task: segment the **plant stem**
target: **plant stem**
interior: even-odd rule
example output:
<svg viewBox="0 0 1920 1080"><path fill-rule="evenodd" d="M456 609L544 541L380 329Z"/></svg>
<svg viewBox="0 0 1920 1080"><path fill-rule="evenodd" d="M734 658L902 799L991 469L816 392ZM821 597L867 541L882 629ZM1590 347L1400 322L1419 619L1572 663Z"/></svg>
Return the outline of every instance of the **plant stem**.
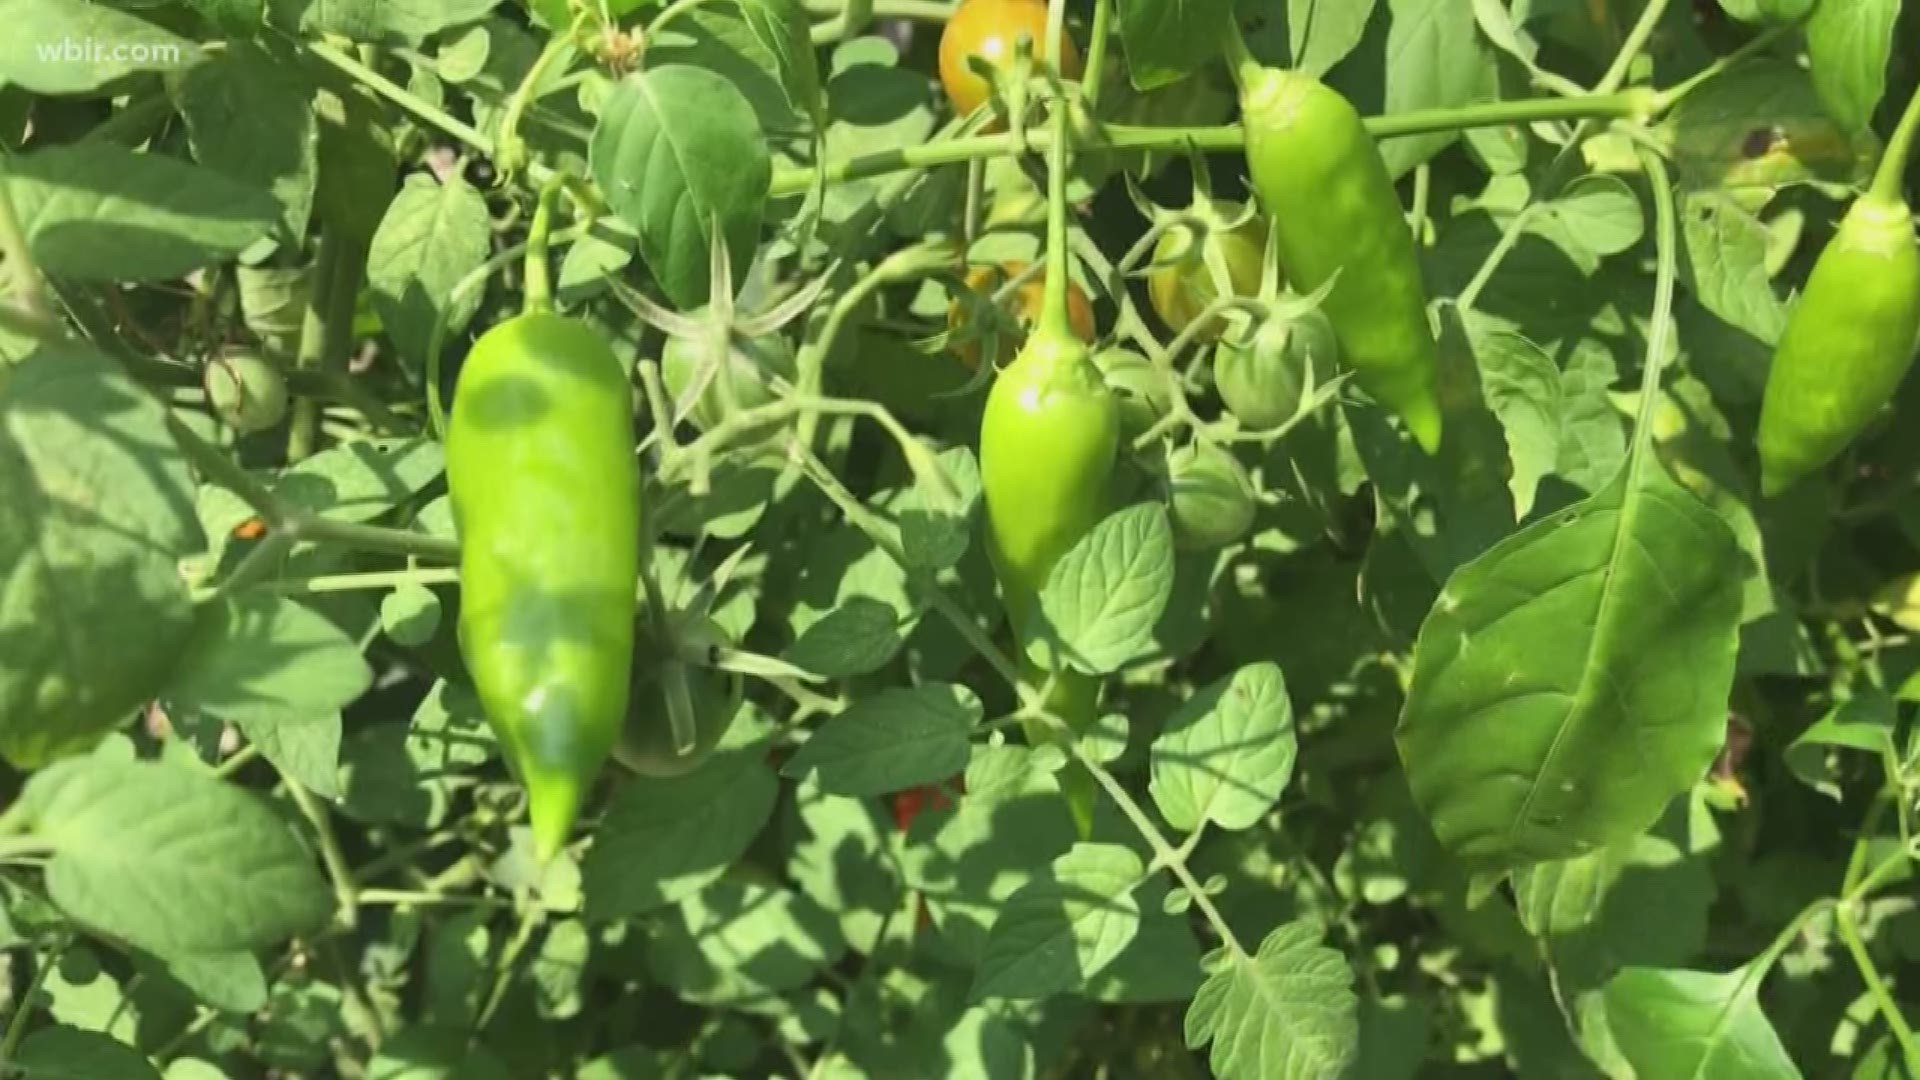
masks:
<svg viewBox="0 0 1920 1080"><path fill-rule="evenodd" d="M1835 908L1835 926L1866 986L1900 1050L1909 1074L1920 1076L1920 1045L1916 1044L1914 1032L1891 995L1863 941L1850 905L1842 903Z"/></svg>
<svg viewBox="0 0 1920 1080"><path fill-rule="evenodd" d="M1094 112L1100 96L1100 86L1103 78L1111 30L1111 20L1115 0L1096 0L1086 63L1082 80L1083 94L1089 111Z"/></svg>
<svg viewBox="0 0 1920 1080"><path fill-rule="evenodd" d="M1053 143L1048 153L1048 198L1045 278L1042 311L1036 333L1061 340L1072 340L1074 335L1068 308L1071 259L1068 240L1068 169L1071 153L1071 127L1070 110L1063 99L1056 98L1052 106ZM1062 0L1052 0L1055 29L1062 10Z"/></svg>
<svg viewBox="0 0 1920 1080"><path fill-rule="evenodd" d="M1613 93L1625 84L1633 63L1642 53L1669 5L1670 0L1649 0L1618 53L1613 63L1596 88L1598 93Z"/></svg>
<svg viewBox="0 0 1920 1080"><path fill-rule="evenodd" d="M70 936L62 935L49 949L43 962L37 965L34 975L25 992L15 1003L15 1012L8 1024L4 1037L0 1039L0 1063L12 1062L25 1035L27 1024L34 1012L35 999L41 990L49 973L58 962L71 940Z"/></svg>
<svg viewBox="0 0 1920 1080"><path fill-rule="evenodd" d="M362 551L412 556L451 563L459 559L459 546L456 540L403 530L341 521L303 513L290 518L284 526L295 540L336 544Z"/></svg>
<svg viewBox="0 0 1920 1080"><path fill-rule="evenodd" d="M1365 128L1379 139L1440 132L1568 119L1647 119L1657 111L1658 102L1651 90L1569 97L1555 96L1436 109L1414 110L1365 120ZM1045 131L1026 132L1024 144L1007 132L932 142L847 157L822 165L828 182L868 178L904 170L923 169L1026 151L1050 151L1054 135ZM1190 147L1203 151L1230 152L1244 148L1243 129L1238 125L1207 127L1148 127L1129 125L1103 125L1101 143L1080 148L1083 153L1128 152L1143 150L1183 151ZM802 195L816 182L813 167L777 168L769 192L774 198Z"/></svg>
<svg viewBox="0 0 1920 1080"><path fill-rule="evenodd" d="M284 777L286 789L301 812L313 826L318 839L321 856L339 908L338 919L342 926L351 930L358 922L358 901L352 881L352 874L333 832L327 813L297 779Z"/></svg>
<svg viewBox="0 0 1920 1080"><path fill-rule="evenodd" d="M1637 471L1644 468L1661 468L1651 444L1655 427L1653 419L1661 393L1661 380L1673 327L1673 313L1677 276L1678 250L1675 195L1664 161L1650 149L1640 147L1640 159L1651 186L1656 215L1656 284L1646 362L1643 367L1640 401L1630 467Z"/></svg>
<svg viewBox="0 0 1920 1080"><path fill-rule="evenodd" d="M57 324L50 301L45 280L31 253L31 247L11 196L8 183L9 159L0 153L0 259L12 278L12 288L22 308L38 322Z"/></svg>
<svg viewBox="0 0 1920 1080"><path fill-rule="evenodd" d="M554 174L540 188L525 247L523 313L552 312L553 304L549 251L553 207L565 182L564 175Z"/></svg>
<svg viewBox="0 0 1920 1080"><path fill-rule="evenodd" d="M1902 178L1915 149L1916 139L1920 137L1920 87L1917 87L1890 141L1876 171L1870 190L1870 197L1887 204L1905 203L1902 193Z"/></svg>

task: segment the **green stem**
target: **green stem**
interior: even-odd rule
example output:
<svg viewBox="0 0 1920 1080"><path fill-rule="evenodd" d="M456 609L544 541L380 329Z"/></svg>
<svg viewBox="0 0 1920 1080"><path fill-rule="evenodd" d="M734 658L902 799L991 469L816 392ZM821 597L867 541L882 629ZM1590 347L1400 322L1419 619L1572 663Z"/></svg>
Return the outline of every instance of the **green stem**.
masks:
<svg viewBox="0 0 1920 1080"><path fill-rule="evenodd" d="M1668 110L1700 87L1734 67L1772 47L1783 36L1798 29L1798 22L1773 27L1758 35L1732 52L1715 60L1705 68L1676 86L1658 94L1660 112Z"/></svg>
<svg viewBox="0 0 1920 1080"><path fill-rule="evenodd" d="M30 316L43 323L56 322L44 278L32 255L30 245L10 193L7 177L9 160L0 154L0 261L7 269L12 279L12 288L20 304Z"/></svg>
<svg viewBox="0 0 1920 1080"><path fill-rule="evenodd" d="M1225 39L1227 65L1237 87L1243 89L1264 67L1252 53L1236 21L1231 21Z"/></svg>
<svg viewBox="0 0 1920 1080"><path fill-rule="evenodd" d="M450 562L458 561L459 547L456 540L396 529L339 521L319 516L300 514L286 522L286 530L298 541L332 543L362 551L412 556Z"/></svg>
<svg viewBox="0 0 1920 1080"><path fill-rule="evenodd" d="M1888 204L1903 204L1902 178L1915 148L1916 139L1920 137L1920 87L1917 87L1891 139L1875 174L1869 196L1877 201Z"/></svg>
<svg viewBox="0 0 1920 1080"><path fill-rule="evenodd" d="M339 230L330 230L319 242L308 306L304 317L299 351L294 362L297 375L323 377L338 374L344 365L364 260L364 248L348 245ZM296 400L288 438L288 460L295 463L311 455L318 447L320 402L310 396Z"/></svg>
<svg viewBox="0 0 1920 1080"><path fill-rule="evenodd" d="M1640 158L1651 187L1656 214L1656 284L1647 356L1643 369L1641 392L1631 467L1637 470L1648 467L1659 468L1651 444L1655 427L1653 419L1661 393L1661 380L1673 326L1673 311L1677 278L1677 235L1675 195L1664 161L1649 148L1640 147Z"/></svg>
<svg viewBox="0 0 1920 1080"><path fill-rule="evenodd" d="M447 567L430 569L425 568L328 575L302 579L284 579L273 583L270 587L274 592L295 595L312 595L378 589L388 589L409 584L424 586L458 582L458 569Z"/></svg>
<svg viewBox="0 0 1920 1080"><path fill-rule="evenodd" d="M1366 119L1365 128L1377 139L1565 119L1648 119L1658 114L1658 98L1653 92L1638 90L1571 98L1547 97L1406 112ZM939 141L842 158L823 165L828 183L868 178L905 170L924 169L1027 151L1048 152L1054 139L1048 131L1027 132L1024 144L1006 132ZM1210 127L1156 127L1104 125L1100 144L1079 148L1082 153L1120 153L1144 150L1233 152L1244 149L1244 130L1238 125ZM816 181L813 168L791 167L776 170L769 192L775 198L803 195Z"/></svg>
<svg viewBox="0 0 1920 1080"><path fill-rule="evenodd" d="M1088 52L1082 81L1083 91L1089 112L1094 112L1100 96L1100 88L1104 73L1111 29L1112 14L1115 0L1096 0Z"/></svg>
<svg viewBox="0 0 1920 1080"><path fill-rule="evenodd" d="M527 239L524 266L524 295L523 312L529 314L552 311L553 303L549 259L549 248L553 207L565 182L564 175L556 174L541 185Z"/></svg>
<svg viewBox="0 0 1920 1080"><path fill-rule="evenodd" d="M1613 63L1596 88L1598 93L1613 93L1623 86L1634 62L1645 48L1659 22L1664 16L1671 0L1649 0L1621 48Z"/></svg>
<svg viewBox="0 0 1920 1080"><path fill-rule="evenodd" d="M1068 308L1069 288L1071 284L1068 219L1068 170L1071 142L1071 113L1064 99L1055 99L1052 108L1053 144L1048 155L1048 206L1046 251L1047 259L1042 312L1037 333L1059 339L1072 339L1074 335ZM1062 0L1054 0L1053 15L1060 16Z"/></svg>
<svg viewBox="0 0 1920 1080"><path fill-rule="evenodd" d="M585 16L583 12L566 32L556 34L551 38L508 100L497 129L495 144L499 151L496 158L506 172L514 172L527 163L526 145L518 133L524 116L546 74L560 57L573 49L574 36Z"/></svg>
<svg viewBox="0 0 1920 1080"><path fill-rule="evenodd" d="M1835 927L1900 1050L1910 1075L1920 1076L1920 1046L1916 1045L1914 1033L1888 989L1862 939L1851 907L1843 903L1835 908Z"/></svg>
<svg viewBox="0 0 1920 1080"><path fill-rule="evenodd" d="M494 149L493 140L479 130L425 101L355 58L323 41L310 40L300 43L310 54L338 69L431 126L453 137L475 150L490 157Z"/></svg>
<svg viewBox="0 0 1920 1080"><path fill-rule="evenodd" d="M35 1012L34 1005L49 973L59 960L72 938L63 935L48 951L44 961L37 965L34 975L24 994L16 1000L14 1014L8 1024L4 1037L0 1039L0 1063L12 1062L25 1035L28 1021Z"/></svg>
<svg viewBox="0 0 1920 1080"><path fill-rule="evenodd" d="M300 811L314 828L323 862L338 905L337 918L342 926L350 930L357 924L358 904L350 870L333 831L325 809L319 805L299 781L290 777L284 777L286 789Z"/></svg>

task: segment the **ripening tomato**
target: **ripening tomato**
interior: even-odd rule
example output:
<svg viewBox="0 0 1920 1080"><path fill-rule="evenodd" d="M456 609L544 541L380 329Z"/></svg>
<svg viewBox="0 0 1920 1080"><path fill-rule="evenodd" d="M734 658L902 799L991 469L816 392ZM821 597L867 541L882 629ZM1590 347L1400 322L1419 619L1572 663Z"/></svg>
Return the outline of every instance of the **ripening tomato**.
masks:
<svg viewBox="0 0 1920 1080"><path fill-rule="evenodd" d="M1235 228L1212 231L1198 244L1189 230L1175 228L1163 233L1154 252L1155 267L1148 276L1148 294L1153 307L1170 329L1179 334L1220 297L1206 254L1216 249L1222 257L1234 295L1249 298L1260 293L1266 253L1268 226L1265 219L1254 215ZM1218 320L1200 332L1203 340L1218 341L1227 327ZM1227 213L1237 213L1239 208L1227 206Z"/></svg>
<svg viewBox="0 0 1920 1080"><path fill-rule="evenodd" d="M1019 35L1023 33L1032 36L1035 57L1045 59L1047 4L1039 0L962 0L944 29L940 42L939 65L941 81L957 113L967 115L988 101L992 91L989 82L971 69L967 58L977 55L998 70L1011 68ZM1076 79L1081 73L1081 58L1071 40L1063 34L1058 69L1063 78Z"/></svg>
<svg viewBox="0 0 1920 1080"><path fill-rule="evenodd" d="M1043 271L1021 284L1009 297L1012 317L1025 333L1033 328L1043 307L1045 290ZM1005 284L1026 271L1028 263L1009 262L996 267L973 267L966 275L967 286L977 297L988 298ZM1092 343L1097 331L1091 299L1077 283L1070 283L1068 290L1068 316L1075 335L1083 342ZM979 363L981 341L976 337L958 344L954 351L968 370L977 370ZM996 344L996 362L1003 362L1011 358L1021 341L1002 334ZM957 301L949 307L949 331L957 331L964 325L966 314L963 305Z"/></svg>

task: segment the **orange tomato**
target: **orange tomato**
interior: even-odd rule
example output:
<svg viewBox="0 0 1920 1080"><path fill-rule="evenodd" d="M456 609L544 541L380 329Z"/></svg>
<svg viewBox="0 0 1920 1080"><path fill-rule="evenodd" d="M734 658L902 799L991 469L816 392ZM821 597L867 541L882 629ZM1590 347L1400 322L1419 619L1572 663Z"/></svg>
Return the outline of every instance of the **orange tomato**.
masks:
<svg viewBox="0 0 1920 1080"><path fill-rule="evenodd" d="M1039 273L1020 285L1009 298L1014 319L1025 330L1030 331L1037 321L1044 305L1044 273ZM965 281L972 292L983 299L991 296L1005 283L1026 271L1028 264L1010 261L997 267L982 266L969 269ZM1091 298L1077 283L1070 283L1068 293L1068 317L1075 335L1090 344L1097 332ZM953 350L968 370L978 369L981 341L976 338L961 343ZM996 344L996 362L1003 362L1012 356L1020 342L1002 335ZM958 300L949 307L949 330L957 330L965 323L965 308Z"/></svg>
<svg viewBox="0 0 1920 1080"><path fill-rule="evenodd" d="M962 0L944 29L940 42L939 67L941 82L957 113L969 114L990 99L991 84L971 69L967 58L978 55L995 69L1006 70L1012 65L1019 36L1024 32L1032 37L1036 58L1051 59L1045 52L1047 5L1039 0ZM1081 74L1081 59L1072 41L1063 35L1058 70L1063 78L1074 79Z"/></svg>

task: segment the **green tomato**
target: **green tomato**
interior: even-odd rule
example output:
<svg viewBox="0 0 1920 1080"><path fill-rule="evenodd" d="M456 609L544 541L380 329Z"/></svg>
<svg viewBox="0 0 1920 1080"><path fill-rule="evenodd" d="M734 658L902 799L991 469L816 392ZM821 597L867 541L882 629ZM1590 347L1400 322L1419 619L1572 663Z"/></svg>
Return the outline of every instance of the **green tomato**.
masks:
<svg viewBox="0 0 1920 1080"><path fill-rule="evenodd" d="M726 372L730 374L736 405L743 410L764 406L777 400L769 379L776 375L791 382L796 376L796 359L792 346L780 334L769 334L743 345L744 354L730 353ZM705 361L704 344L689 338L673 337L668 340L661 357L662 382L676 408L692 386ZM715 369L687 416L700 429L709 430L725 419L726 411L719 381L724 372Z"/></svg>
<svg viewBox="0 0 1920 1080"><path fill-rule="evenodd" d="M1215 384L1225 407L1248 428L1255 431L1271 430L1296 416L1306 397L1309 378L1317 386L1334 373L1338 350L1332 327L1324 315L1315 309L1293 319L1271 318L1256 331L1252 341L1240 345L1224 342L1217 348L1214 359Z"/></svg>
<svg viewBox="0 0 1920 1080"><path fill-rule="evenodd" d="M1166 375L1140 354L1127 349L1113 348L1096 353L1092 359L1118 403L1123 434L1129 439L1136 438L1157 424L1170 410L1173 390Z"/></svg>
<svg viewBox="0 0 1920 1080"><path fill-rule="evenodd" d="M669 659L653 665L643 665L636 669L628 718L613 753L616 760L639 776L662 779L685 776L707 760L729 730L741 703L739 682L722 673ZM683 752L676 748L671 715L675 709L692 721L694 743Z"/></svg>
<svg viewBox="0 0 1920 1080"><path fill-rule="evenodd" d="M254 352L234 350L212 358L204 369L203 380L210 407L223 422L242 434L250 434L276 426L286 415L289 397L285 376L274 363Z"/></svg>
<svg viewBox="0 0 1920 1080"><path fill-rule="evenodd" d="M1209 250L1219 252L1235 296L1252 297L1260 292L1266 252L1268 225L1264 218L1254 214L1232 230L1213 230L1198 244L1187 229L1169 229L1159 237L1154 253L1154 268L1148 276L1148 297L1159 316L1175 334L1182 332L1220 297L1214 276L1206 261ZM1218 340L1227 325L1218 321L1200 331L1201 340ZM1239 206L1223 203L1220 214L1229 219L1242 213Z"/></svg>
<svg viewBox="0 0 1920 1080"><path fill-rule="evenodd" d="M1176 449L1167 460L1166 488L1176 545L1187 550L1208 550L1227 546L1243 538L1252 527L1257 509L1254 487L1245 467L1228 451L1213 444L1201 443Z"/></svg>

